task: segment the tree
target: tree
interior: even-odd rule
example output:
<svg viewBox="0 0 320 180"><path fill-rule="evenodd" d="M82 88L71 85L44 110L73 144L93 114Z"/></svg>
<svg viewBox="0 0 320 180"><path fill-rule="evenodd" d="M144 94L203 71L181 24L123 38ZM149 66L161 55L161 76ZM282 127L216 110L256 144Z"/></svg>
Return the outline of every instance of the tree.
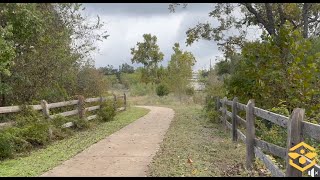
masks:
<svg viewBox="0 0 320 180"><path fill-rule="evenodd" d="M238 48L242 48L245 41L246 43L247 30L246 32L247 27L259 27L266 31L270 35L278 37L276 45L280 46L280 39L279 29L285 26L287 22L294 27L292 30L300 29L304 38L308 38L310 36L318 36L320 32L318 26L320 22L320 4L316 3L313 4L309 3L216 3L214 9L208 15L219 21L219 25L217 27L213 27L209 22L205 23L200 23L186 31L187 39L186 43L190 45L194 42L200 39L213 40L217 42L220 47L224 52L225 56L228 57ZM169 6L170 11L174 12L179 3L174 3ZM286 54L285 49L282 49L282 55ZM232 33L227 33L231 31L236 31L238 34ZM184 7L188 6L184 3Z"/></svg>
<svg viewBox="0 0 320 180"><path fill-rule="evenodd" d="M122 73L130 73L128 74L134 73L134 67L129 65L130 64L125 63L121 65L119 70L121 74Z"/></svg>
<svg viewBox="0 0 320 180"><path fill-rule="evenodd" d="M81 67L93 63L89 56L92 51L96 49L94 42L102 40L106 38L105 32L99 32L104 25L98 20L97 24L89 23L82 13L81 4L63 3L65 4L54 4L50 3L44 4L36 3L32 4L16 3L2 3L0 7L1 30L9 30L5 34L5 39L7 47L2 49L8 51L10 55L4 55L1 51L0 58L4 57L7 61L1 61L1 67L5 67L5 70L1 69L1 77L0 92L1 96L0 105L2 106L14 104L29 103L33 101L38 101L44 98L49 101L54 101L59 100L56 95L58 91L65 95L59 97L63 99L76 94L77 75ZM11 54L10 48L14 50L14 55Z"/></svg>
<svg viewBox="0 0 320 180"><path fill-rule="evenodd" d="M108 65L105 67L100 67L98 70L105 75L113 75L118 73L118 69L116 69L112 66L114 65Z"/></svg>
<svg viewBox="0 0 320 180"><path fill-rule="evenodd" d="M156 82L158 81L157 76L158 63L162 61L164 56L164 55L160 50L158 45L157 44L157 37L150 34L144 34L143 36L144 40L143 42L139 42L135 45L138 47L131 48L131 54L133 55L132 60L131 58L132 63L140 63L144 65L144 73L143 77L147 77L149 78L145 81L148 82Z"/></svg>
<svg viewBox="0 0 320 180"><path fill-rule="evenodd" d="M179 98L181 102L181 100L182 96L186 89L189 83L189 80L192 76L192 65L193 67L196 61L196 60L192 53L190 52L185 51L183 52L180 48L180 47L179 43L175 43L173 47L174 53L171 57L171 59L168 64L168 73L167 80L170 88Z"/></svg>
<svg viewBox="0 0 320 180"><path fill-rule="evenodd" d="M107 89L107 84L104 77L103 78L103 74L101 73L93 67L91 66L83 66L79 72L77 78L77 94L86 95L89 97L96 96L101 96L104 91L105 93L106 87Z"/></svg>
<svg viewBox="0 0 320 180"><path fill-rule="evenodd" d="M319 102L316 94L319 94L320 81L319 80L320 74L319 70L320 66L319 61L320 53L310 53L312 43L307 39L303 38L303 36L298 30L292 31L289 26L288 29L284 28L280 29L280 31L283 47L288 49L288 60L281 59L281 51L279 47L274 45L277 41L276 37L268 35L264 37L262 42L259 41L247 43L242 50L242 56L230 78L226 81L226 85L228 96L236 96L242 101L246 101L251 98L255 99L257 106L264 108L278 107L279 103L286 106L290 113L296 107L302 107L306 109L306 113L309 118L314 118L316 109L319 108Z"/></svg>

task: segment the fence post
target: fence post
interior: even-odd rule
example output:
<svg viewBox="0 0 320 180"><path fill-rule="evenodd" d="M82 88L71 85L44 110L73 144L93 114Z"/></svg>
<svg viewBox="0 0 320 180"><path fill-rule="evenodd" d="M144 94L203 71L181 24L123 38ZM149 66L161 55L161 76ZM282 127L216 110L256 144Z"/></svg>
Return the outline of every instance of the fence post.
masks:
<svg viewBox="0 0 320 180"><path fill-rule="evenodd" d="M41 100L41 104L40 102L42 108L42 112L43 112L45 118L48 120L50 119L50 113L47 101L43 100ZM49 127L49 138L52 139L53 134L52 129L53 128Z"/></svg>
<svg viewBox="0 0 320 180"><path fill-rule="evenodd" d="M43 115L44 113L45 118L50 118L50 112L48 107L48 103L44 100L41 100L41 104Z"/></svg>
<svg viewBox="0 0 320 180"><path fill-rule="evenodd" d="M126 110L127 106L126 95L124 92L124 110Z"/></svg>
<svg viewBox="0 0 320 180"><path fill-rule="evenodd" d="M216 97L216 108L217 112L219 112L220 104L220 97L218 97L220 96Z"/></svg>
<svg viewBox="0 0 320 180"><path fill-rule="evenodd" d="M246 112L246 165L247 169L251 169L253 166L255 156L254 151L254 145L255 131L254 120L255 122L254 110L255 104L253 99L250 99L248 102Z"/></svg>
<svg viewBox="0 0 320 180"><path fill-rule="evenodd" d="M288 134L287 141L287 152L291 150L289 149L296 145L302 141L301 123L304 119L304 115L305 111L304 109L296 108L295 108L292 113L289 119L287 129L287 136ZM290 157L289 159L288 153L287 153L286 159L286 176L289 177L300 177L302 176L302 172L291 166L289 163ZM293 160L296 164L299 164L298 160L300 158L296 158L298 159Z"/></svg>
<svg viewBox="0 0 320 180"><path fill-rule="evenodd" d="M102 95L101 97L100 95L100 101L99 99L100 106L102 104L104 100Z"/></svg>
<svg viewBox="0 0 320 180"><path fill-rule="evenodd" d="M224 97L223 100L222 108L223 107L222 113L223 111L222 117L225 130L226 132L227 130L227 123L226 125L227 119L227 113L226 115L227 109L226 105L227 99L227 97Z"/></svg>
<svg viewBox="0 0 320 180"><path fill-rule="evenodd" d="M79 118L82 119L85 117L85 100L84 96L80 95L78 97L78 110Z"/></svg>
<svg viewBox="0 0 320 180"><path fill-rule="evenodd" d="M100 108L98 109L102 109L103 107L103 103L104 99L103 101L103 96L100 96L100 98L99 102Z"/></svg>
<svg viewBox="0 0 320 180"><path fill-rule="evenodd" d="M117 98L115 94L113 94L114 100L114 109L117 110Z"/></svg>
<svg viewBox="0 0 320 180"><path fill-rule="evenodd" d="M232 138L234 142L236 142L238 138L237 135L237 106L238 98L236 97L234 97L232 104L232 137L234 138Z"/></svg>

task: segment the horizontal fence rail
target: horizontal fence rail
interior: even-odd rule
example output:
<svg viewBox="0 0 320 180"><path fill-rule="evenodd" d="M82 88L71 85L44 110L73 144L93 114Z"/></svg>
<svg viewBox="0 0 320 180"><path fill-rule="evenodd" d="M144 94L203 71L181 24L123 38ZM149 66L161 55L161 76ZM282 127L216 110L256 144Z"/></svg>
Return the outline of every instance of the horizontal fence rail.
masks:
<svg viewBox="0 0 320 180"><path fill-rule="evenodd" d="M63 107L67 106L74 105L78 104L79 100L72 100L68 101L60 102L48 104L48 108L54 108Z"/></svg>
<svg viewBox="0 0 320 180"><path fill-rule="evenodd" d="M113 101L113 105L115 109L117 112L126 110L127 102L127 98L125 92L123 95L119 96L114 95L109 97L100 97L90 98L84 99L83 96L79 96L78 100L72 100L60 102L50 103L48 103L44 100L42 100L40 105L27 105L30 107L34 109L35 110L42 110L43 113L45 117L49 119L53 119L59 116L67 117L68 116L79 115L79 118L83 118L88 121L97 118L97 115L91 115L87 117L85 117L85 112L89 112L98 110L102 107L100 105L85 107L84 103L92 103L96 102L100 104L105 101L107 100L111 100ZM0 107L0 114L17 113L22 109L18 106L8 106L4 107ZM50 114L50 109L57 108L65 107L68 106L77 106L76 109L59 113L54 114ZM0 123L0 129L6 127L14 125L16 123L13 121L9 121L11 122ZM61 126L65 128L66 128L74 126L74 122L68 122ZM117 100L120 100L118 99L123 99L123 104L121 107L117 107Z"/></svg>
<svg viewBox="0 0 320 180"><path fill-rule="evenodd" d="M304 121L304 109L295 108L290 117L288 117L265 110L254 106L254 100L249 100L247 105L237 102L237 98L232 99L234 101L228 100L226 96L222 99L216 97L216 109L221 113L220 120L225 127L225 129L230 129L232 132L232 138L235 143L239 139L243 141L246 145L246 165L249 169L253 167L254 157L256 157L260 159L271 173L274 177L302 176L302 173L290 165L288 161L288 150L302 141L304 136L310 137L320 142L320 125ZM287 147L282 147L262 140L255 137L255 130L254 123L255 117L261 118L287 129L288 133L287 138ZM269 155L264 154L264 152L270 153L272 155L286 160L286 168L284 172L271 160ZM237 114L238 111L246 111L246 119L244 119ZM244 133L239 129L237 129L238 124L242 124L246 132ZM320 166L318 164L314 165L314 169L319 172L318 176L320 176ZM232 112L228 111L227 106L231 106ZM230 123L227 119L231 119ZM310 163L309 159L306 161Z"/></svg>

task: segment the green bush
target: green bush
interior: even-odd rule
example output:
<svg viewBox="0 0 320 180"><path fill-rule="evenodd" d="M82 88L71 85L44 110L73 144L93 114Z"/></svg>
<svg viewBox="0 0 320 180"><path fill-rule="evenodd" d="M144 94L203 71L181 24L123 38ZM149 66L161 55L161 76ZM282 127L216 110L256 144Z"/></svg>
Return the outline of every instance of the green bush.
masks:
<svg viewBox="0 0 320 180"><path fill-rule="evenodd" d="M186 92L187 95L189 96L193 96L195 92L194 88L192 87L187 87Z"/></svg>
<svg viewBox="0 0 320 180"><path fill-rule="evenodd" d="M134 72L136 73L127 74L129 73L121 73L120 76L121 83L128 89L131 88L132 85L137 84L141 81L140 80L141 74L138 72Z"/></svg>
<svg viewBox="0 0 320 180"><path fill-rule="evenodd" d="M1 132L0 133L0 158L1 160L12 156L13 154L14 148L13 150L12 142L12 138L9 134Z"/></svg>
<svg viewBox="0 0 320 180"><path fill-rule="evenodd" d="M72 135L72 130L69 128L62 128L62 125L68 122L69 122L73 121L69 118L62 116L56 116L55 118L50 121L52 125L51 127L52 133L52 139L62 139L68 136Z"/></svg>
<svg viewBox="0 0 320 180"><path fill-rule="evenodd" d="M89 127L89 122L87 120L78 118L77 119L73 121L74 125L74 128L82 130L90 128Z"/></svg>
<svg viewBox="0 0 320 180"><path fill-rule="evenodd" d="M150 83L147 84L143 83L136 83L138 84L133 84L130 89L130 95L134 96L138 96L153 95L155 91L155 85Z"/></svg>
<svg viewBox="0 0 320 180"><path fill-rule="evenodd" d="M64 124L68 122L72 122L71 121L70 119L60 115L56 116L51 120L50 121L53 126L57 128L61 128L63 124Z"/></svg>
<svg viewBox="0 0 320 180"><path fill-rule="evenodd" d="M34 110L30 107L26 106L21 106L21 112L16 117L16 126L20 129L10 130L15 132L16 133L16 137L19 137L24 140L28 142L33 146L46 145L49 140L49 130L50 124L48 120L43 117L41 113Z"/></svg>
<svg viewBox="0 0 320 180"><path fill-rule="evenodd" d="M157 95L161 97L164 96L168 95L169 94L169 90L168 86L164 84L161 84L157 86L156 91Z"/></svg>
<svg viewBox="0 0 320 180"><path fill-rule="evenodd" d="M14 136L12 136L12 140L14 151L15 153L19 153L29 151L34 147L30 144L32 143L30 143L24 139L20 137Z"/></svg>
<svg viewBox="0 0 320 180"><path fill-rule="evenodd" d="M32 149L32 145L22 137L22 132L20 128L14 127L10 127L6 129L1 133L6 133L10 135L10 139L12 144L13 150L17 153L28 151Z"/></svg>
<svg viewBox="0 0 320 180"><path fill-rule="evenodd" d="M216 111L216 102L215 98L212 97L208 95L206 98L206 102L204 106L205 116L211 121L215 123L219 122L218 116L219 112Z"/></svg>
<svg viewBox="0 0 320 180"><path fill-rule="evenodd" d="M116 114L116 113L113 102L114 101L108 100L106 101L102 104L101 103L101 108L98 110L97 115L97 116L100 121L107 122L113 120L113 119Z"/></svg>
<svg viewBox="0 0 320 180"><path fill-rule="evenodd" d="M23 127L29 124L39 123L47 120L42 116L42 114L41 113L34 110L30 107L26 106L20 106L21 111L19 113L15 118L16 124L19 127Z"/></svg>
<svg viewBox="0 0 320 180"><path fill-rule="evenodd" d="M45 122L39 122L37 123L31 123L22 128L21 129L21 137L31 144L36 147L39 146L47 144L47 143L49 140L49 123Z"/></svg>

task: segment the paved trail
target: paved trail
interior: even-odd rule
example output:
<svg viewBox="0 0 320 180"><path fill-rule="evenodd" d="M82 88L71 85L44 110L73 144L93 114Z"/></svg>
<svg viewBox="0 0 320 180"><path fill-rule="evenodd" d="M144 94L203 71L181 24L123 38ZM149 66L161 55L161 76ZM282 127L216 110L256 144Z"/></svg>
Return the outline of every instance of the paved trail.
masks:
<svg viewBox="0 0 320 180"><path fill-rule="evenodd" d="M174 115L174 111L171 109L162 107L144 106L137 106L152 110L148 114L95 144L94 144L87 149L42 175L43 176L146 176L146 171L148 166L159 147Z"/></svg>

